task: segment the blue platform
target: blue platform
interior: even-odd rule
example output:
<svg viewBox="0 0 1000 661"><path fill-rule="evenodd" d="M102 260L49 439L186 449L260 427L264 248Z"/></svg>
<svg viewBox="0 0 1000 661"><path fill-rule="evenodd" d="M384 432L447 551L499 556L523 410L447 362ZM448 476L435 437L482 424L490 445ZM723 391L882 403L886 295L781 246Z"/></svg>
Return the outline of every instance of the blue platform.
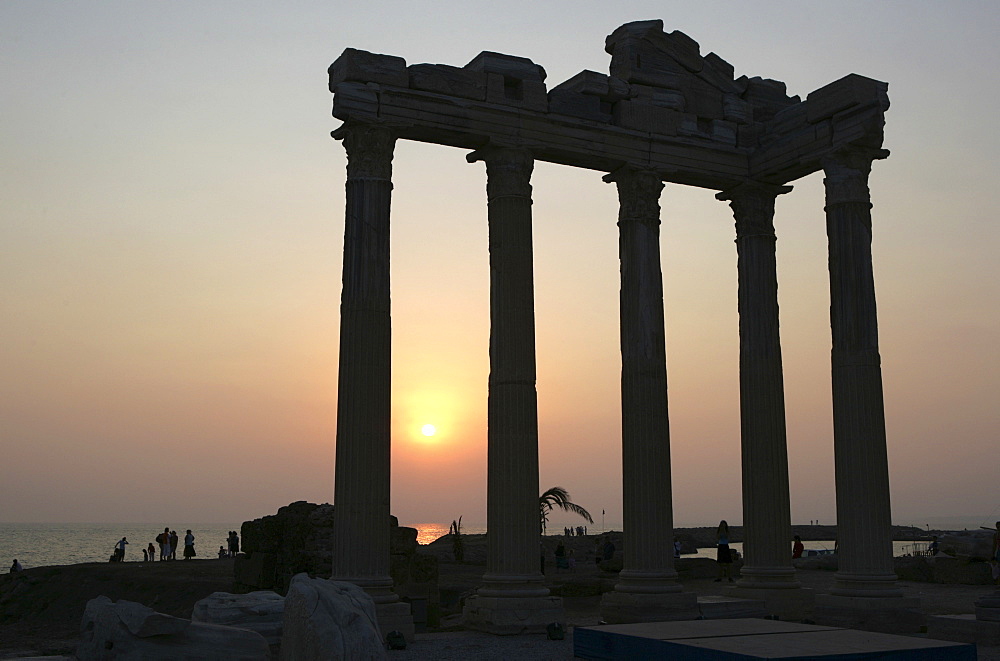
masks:
<svg viewBox="0 0 1000 661"><path fill-rule="evenodd" d="M866 660L919 661L976 661L977 653L975 645L830 627L757 619L729 619L644 623L575 628L573 632L574 654L578 658L606 660L668 659L674 661L752 661L771 659L786 661L809 660L844 661Z"/></svg>

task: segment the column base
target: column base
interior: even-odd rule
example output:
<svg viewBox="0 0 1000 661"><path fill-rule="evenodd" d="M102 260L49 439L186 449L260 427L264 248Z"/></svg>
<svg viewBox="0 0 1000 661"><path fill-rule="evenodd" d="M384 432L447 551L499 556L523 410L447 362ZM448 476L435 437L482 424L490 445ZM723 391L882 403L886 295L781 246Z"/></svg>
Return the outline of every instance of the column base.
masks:
<svg viewBox="0 0 1000 661"><path fill-rule="evenodd" d="M812 614L815 600L815 593L813 589L799 587L797 583L790 588L767 588L745 587L742 582L735 587L727 591L727 595L740 598L759 600L763 602L765 611L769 615L777 615L779 619L797 621L809 618Z"/></svg>
<svg viewBox="0 0 1000 661"><path fill-rule="evenodd" d="M691 592L671 592L649 593L621 592L617 590L603 594L600 606L600 615L604 623L613 624L698 619L700 615L696 594Z"/></svg>
<svg viewBox="0 0 1000 661"><path fill-rule="evenodd" d="M562 599L554 596L532 597L500 597L477 594L467 598L463 611L463 622L466 628L499 635L513 635L531 633L544 633L548 625L555 622L565 625L565 615Z"/></svg>
<svg viewBox="0 0 1000 661"><path fill-rule="evenodd" d="M415 634L415 627L410 605L400 600L398 595L392 590L393 583L391 577L357 577L343 578L337 577L329 580L350 582L362 588L372 599L374 603L379 627L383 642L388 633L395 630L402 633L408 642L413 642Z"/></svg>
<svg viewBox="0 0 1000 661"><path fill-rule="evenodd" d="M852 597L833 594L820 594L815 597L813 618L817 624L879 632L905 634L919 633L921 627L926 624L926 616L919 610L920 600L914 597Z"/></svg>
<svg viewBox="0 0 1000 661"><path fill-rule="evenodd" d="M898 579L895 573L885 574L854 574L846 572L837 572L834 577L835 583L829 594L845 597L880 598L903 598L903 594L897 583Z"/></svg>
<svg viewBox="0 0 1000 661"><path fill-rule="evenodd" d="M415 627L410 604L400 601L395 602L376 604L375 610L382 639L384 643L389 632L398 631L402 633L408 643L413 643L415 636Z"/></svg>
<svg viewBox="0 0 1000 661"><path fill-rule="evenodd" d="M796 576L796 570L791 567L759 568L744 567L740 571L741 577L737 584L738 587L754 589L777 590L791 590L800 589L801 585Z"/></svg>

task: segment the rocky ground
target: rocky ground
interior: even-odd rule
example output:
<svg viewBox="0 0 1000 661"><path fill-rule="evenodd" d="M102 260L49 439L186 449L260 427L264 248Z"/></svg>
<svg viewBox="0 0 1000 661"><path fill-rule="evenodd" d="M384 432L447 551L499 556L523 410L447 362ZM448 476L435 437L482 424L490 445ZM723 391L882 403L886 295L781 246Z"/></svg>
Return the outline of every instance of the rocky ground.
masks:
<svg viewBox="0 0 1000 661"><path fill-rule="evenodd" d="M158 611L188 619L195 602L213 592L232 590L232 560L197 560L159 563L87 564L29 569L21 575L0 574L0 658L7 659L30 655L70 655L76 646L83 609L88 600L102 594L115 600L126 599L146 604ZM479 564L456 564L446 557L445 547L439 544L441 597L444 610L439 629L420 637L406 652L393 652L391 657L400 660L431 658L516 658L520 659L571 658L571 641L549 642L541 636L523 636L500 639L461 631L458 615L449 613L448 604L477 587L484 568ZM572 540L571 545L579 559L576 571L556 571L549 556L545 579L554 592L563 596L569 625L592 625L598 622L600 594L613 585L616 574L602 571L593 561L594 537ZM907 595L919 597L927 614L969 613L975 600L993 588L981 585L953 585L900 581ZM727 585L713 582L712 561L679 562L685 588L701 595L719 594ZM820 593L828 591L833 581L833 571L807 570L798 572L802 583ZM1000 661L1000 648L980 649L980 660ZM480 550L470 548L476 556Z"/></svg>

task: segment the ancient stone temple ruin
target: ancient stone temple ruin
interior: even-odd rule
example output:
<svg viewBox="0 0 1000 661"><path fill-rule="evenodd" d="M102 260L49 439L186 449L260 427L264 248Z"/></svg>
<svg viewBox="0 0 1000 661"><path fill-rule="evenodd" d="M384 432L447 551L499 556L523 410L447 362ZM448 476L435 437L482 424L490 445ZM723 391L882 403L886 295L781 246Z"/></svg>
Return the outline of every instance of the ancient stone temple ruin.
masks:
<svg viewBox="0 0 1000 661"><path fill-rule="evenodd" d="M561 599L550 595L539 571L538 470L532 253L531 174L536 160L595 170L619 190L624 566L615 589L602 599L602 617L609 622L692 618L697 614L695 594L684 591L674 568L664 318L659 244L660 196L665 183L709 188L733 209L737 250L745 567L737 592L779 605L805 598L789 555L790 514L773 217L776 196L790 192L789 182L820 170L824 171L830 278L834 431L840 563L835 590L815 605L832 620L913 607L915 600L903 598L893 573L884 414L871 249L872 225L868 178L873 161L889 155L882 147L888 85L853 73L801 97L788 95L784 83L759 77L735 77L733 66L680 32L665 32L659 20L624 24L607 37L609 74L586 70L549 89L544 68L522 57L483 51L463 67L435 64L407 65L403 58L348 49L328 68L334 116L345 123L333 133L348 155L335 492L334 577L362 585L374 597L384 627L405 628L408 607L395 598L389 573L390 374L390 309L389 254L391 163L395 140L408 139L461 148L470 163L484 162L487 174L491 321L488 417L488 562L481 589L465 605L466 626L499 633L537 631L562 618Z"/></svg>

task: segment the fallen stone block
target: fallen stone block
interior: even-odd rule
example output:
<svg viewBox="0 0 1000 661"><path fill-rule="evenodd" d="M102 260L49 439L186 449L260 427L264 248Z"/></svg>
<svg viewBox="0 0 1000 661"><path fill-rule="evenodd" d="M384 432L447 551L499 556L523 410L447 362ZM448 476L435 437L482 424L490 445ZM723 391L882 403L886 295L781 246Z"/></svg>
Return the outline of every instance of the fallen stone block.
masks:
<svg viewBox="0 0 1000 661"><path fill-rule="evenodd" d="M111 660L136 661L171 661L179 659L258 661L267 661L270 657L270 650L264 638L255 632L231 627L191 622L156 612L144 605L123 600L116 603L104 595L88 601L81 624L81 639L76 651L76 658L82 661L107 661Z"/></svg>
<svg viewBox="0 0 1000 661"><path fill-rule="evenodd" d="M375 660L387 658L384 644L381 637L373 600L362 589L350 583L311 578L305 573L292 577L285 600L280 658L285 661L313 661L341 659Z"/></svg>
<svg viewBox="0 0 1000 661"><path fill-rule="evenodd" d="M196 622L228 626L257 632L272 646L278 646L281 642L285 598L272 591L256 591L246 594L234 594L223 592L216 592L197 602L194 606L191 622Z"/></svg>

